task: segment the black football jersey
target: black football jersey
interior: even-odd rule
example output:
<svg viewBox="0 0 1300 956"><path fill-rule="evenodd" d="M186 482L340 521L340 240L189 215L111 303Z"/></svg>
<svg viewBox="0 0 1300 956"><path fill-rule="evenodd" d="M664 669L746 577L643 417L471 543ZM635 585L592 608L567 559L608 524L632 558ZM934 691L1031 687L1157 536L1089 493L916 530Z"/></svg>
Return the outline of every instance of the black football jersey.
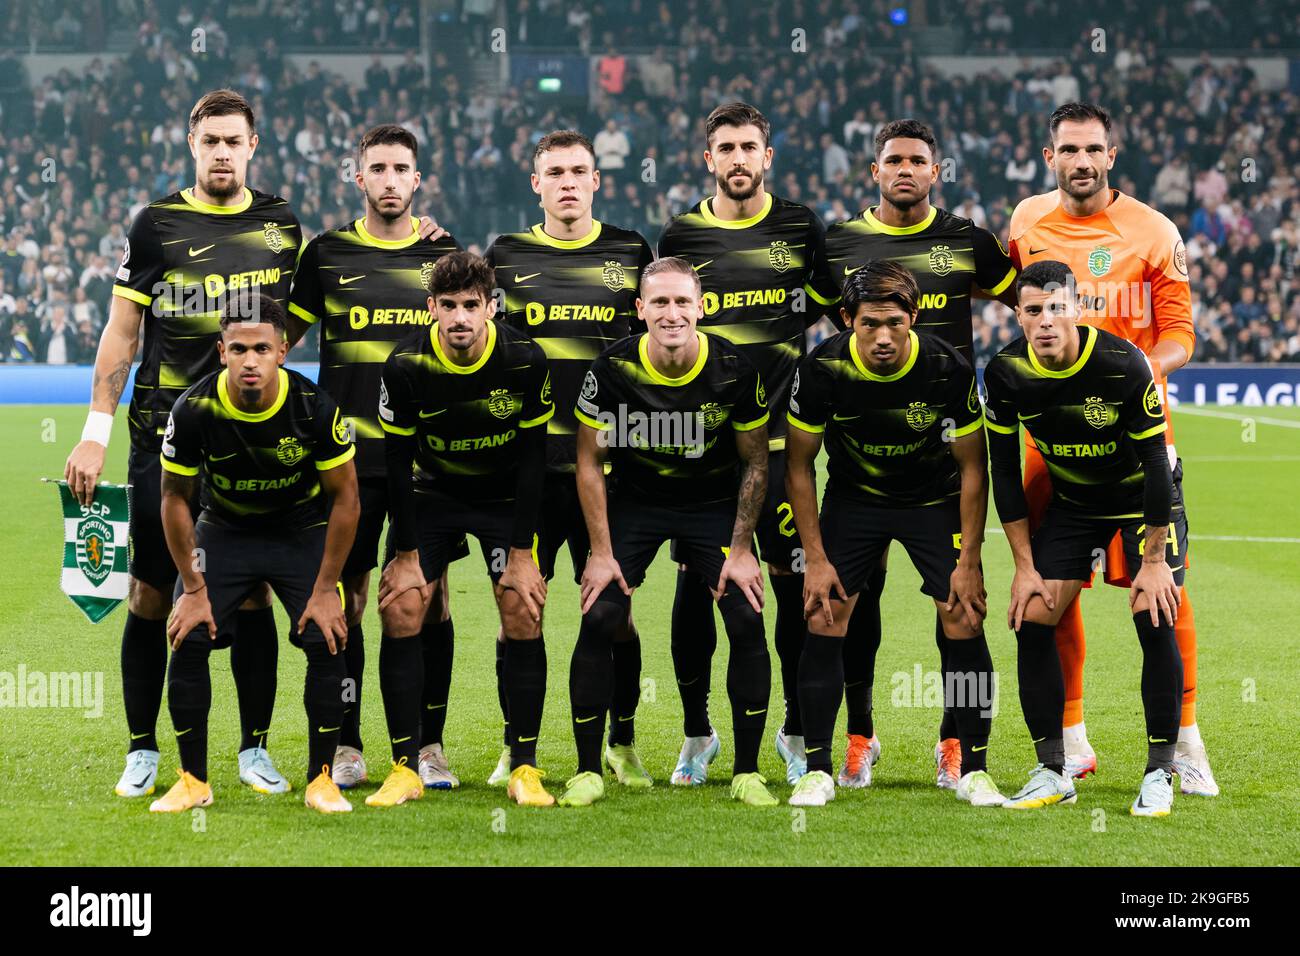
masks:
<svg viewBox="0 0 1300 956"><path fill-rule="evenodd" d="M485 255L495 270L496 284L504 295L504 310L497 318L532 338L544 350L550 367L556 412L548 424L547 459L549 471L573 473L576 459L576 420L572 412L585 374L592 361L608 346L643 329L636 308L641 270L653 260L650 248L641 234L594 220L592 232L580 240L558 240L546 234L539 223L527 232L499 235Z"/></svg>
<svg viewBox="0 0 1300 956"><path fill-rule="evenodd" d="M540 346L508 326L488 320L486 350L472 366L459 366L448 360L439 344L437 323L399 344L385 363L380 389L379 418L384 431L417 437L413 470L415 493L432 491L461 500L482 503L513 502L516 492L520 430L544 425L555 413L546 358Z"/></svg>
<svg viewBox="0 0 1300 956"><path fill-rule="evenodd" d="M227 293L265 294L285 306L302 238L298 221L285 200L246 188L243 202L230 206L214 206L197 200L187 188L151 203L138 213L129 230L112 294L145 305L143 321L143 359L136 373L129 417L133 447L156 454L168 415L180 393L204 376L221 368L216 348L222 307Z"/></svg>
<svg viewBox="0 0 1300 956"><path fill-rule="evenodd" d="M973 285L993 296L1001 294L1014 280L1017 272L1011 259L995 235L974 225L972 221L933 206L927 219L910 227L891 227L876 219L873 206L847 222L831 225L826 235L827 261L839 289L853 272L874 259L889 259L911 270L921 293L915 330L933 334L952 344L968 362L972 362L972 322L970 292Z"/></svg>
<svg viewBox="0 0 1300 956"><path fill-rule="evenodd" d="M300 530L327 522L328 510L317 473L345 464L356 453L335 403L323 389L295 371L280 369L277 397L270 408L257 414L237 409L230 396L226 370L209 374L185 391L173 405L161 444L162 468L180 475L202 475L201 519L232 528Z"/></svg>
<svg viewBox="0 0 1300 956"><path fill-rule="evenodd" d="M581 422L604 433L598 439L609 449L614 493L632 500L686 507L734 500L738 496L741 463L733 432L751 430L768 423L767 399L759 373L742 353L725 340L696 331L700 345L696 362L686 374L672 379L655 369L649 358L647 334L626 338L608 349L590 365L574 413Z"/></svg>
<svg viewBox="0 0 1300 956"><path fill-rule="evenodd" d="M296 271L288 309L306 323L320 323L320 383L338 403L346 420L350 422L357 448L358 477L382 477L385 473L383 434L378 418L379 387L384 363L393 349L417 327L429 327L433 321L427 305L433 266L442 256L461 248L450 234L434 242L420 239L414 219L410 236L401 240L381 240L368 233L361 218L346 226L315 237L307 244Z"/></svg>
<svg viewBox="0 0 1300 956"><path fill-rule="evenodd" d="M1079 359L1069 368L1058 372L1040 365L1023 336L1008 344L991 361L985 372L991 453L998 453L998 435L1015 439L1022 424L1047 462L1055 504L1097 518L1142 517L1144 475L1134 443L1166 431L1163 407L1147 359L1136 345L1110 333L1082 324L1078 326L1081 342Z"/></svg>
<svg viewBox="0 0 1300 956"><path fill-rule="evenodd" d="M983 418L973 370L951 345L936 336L910 331L910 355L896 372L883 376L872 372L859 354L854 333L846 330L820 343L801 364L791 393L789 419L792 426L823 435L828 456L826 492L877 504L911 507L937 504L960 495L960 474L951 452L951 441L980 429Z"/></svg>
<svg viewBox="0 0 1300 956"><path fill-rule="evenodd" d="M762 211L746 221L723 221L712 213L709 197L668 223L659 242L658 255L682 257L694 267L703 286L703 316L698 327L735 345L757 369L767 389L772 410L769 435L773 449L783 447L786 424L785 408L794 372L805 351L805 330L823 315L840 290L830 277L825 257L825 230L819 218L808 207L768 194Z"/></svg>

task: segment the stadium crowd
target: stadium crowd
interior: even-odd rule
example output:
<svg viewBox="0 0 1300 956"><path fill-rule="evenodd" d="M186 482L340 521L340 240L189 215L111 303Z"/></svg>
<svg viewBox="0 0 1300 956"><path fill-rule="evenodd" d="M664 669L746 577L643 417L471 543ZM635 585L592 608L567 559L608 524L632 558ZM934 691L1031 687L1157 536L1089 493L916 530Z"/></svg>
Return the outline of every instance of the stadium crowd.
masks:
<svg viewBox="0 0 1300 956"><path fill-rule="evenodd" d="M1268 3L1241 2L1230 21L1202 0L1183 4L1196 18L1158 9L1093 53L1087 17L1059 3L1031 2L1009 18L1006 3L976 2L961 8L970 52L1055 48L1050 65L1005 59L999 67L966 79L922 67L904 25L890 23L889 3L791 2L755 18L751 4L720 0L680 16L670 4L611 0L583 11L540 0L505 3L509 48L559 46L585 50L597 59L591 101L549 97L531 84L497 93L470 87L436 47L428 74L416 51L414 2L390 2L376 22L361 2L252 3L223 23L196 3L117 1L145 12L130 56L98 56L78 75L66 69L33 84L15 54L0 50L0 161L12 186L0 194L0 361L92 362L127 224L148 200L192 183L192 161L185 141L188 112L203 90L229 85L251 97L262 137L249 185L289 198L309 234L342 225L362 211L349 164L356 141L370 125L396 120L418 137L424 178L413 209L448 226L463 245L480 252L496 233L524 227L539 217L528 179L533 145L546 131L573 126L593 136L602 176L596 216L642 232L654 244L665 222L714 189L700 156L703 117L718 103L742 98L763 108L773 127L772 191L813 207L828 224L851 217L877 198L870 170L873 132L890 117L913 116L933 125L944 166L932 200L1005 238L1011 211L1023 197L1055 187L1039 156L1047 115L1056 104L1079 98L1111 107L1120 152L1111 184L1170 215L1186 240L1200 361L1300 361L1300 103L1292 92L1264 89L1245 61L1212 63L1207 52L1187 71L1179 71L1162 51L1226 44L1263 48L1296 40L1297 15L1278 16L1270 33L1250 33ZM390 51L401 36L401 63L390 69L376 56L358 85L330 73L326 54L301 70L282 51L351 43ZM976 355L983 363L1014 335L1009 311L990 302L976 318ZM55 7L38 3L10 8L9 36L56 36ZM494 4L467 0L444 34L472 48L490 24ZM250 47L246 16L259 10L285 19ZM814 23L805 51L791 51L790 29ZM204 24L206 50L194 54L189 38L195 24ZM929 3L928 23L945 24L950 5ZM315 9L310 19L275 11Z"/></svg>

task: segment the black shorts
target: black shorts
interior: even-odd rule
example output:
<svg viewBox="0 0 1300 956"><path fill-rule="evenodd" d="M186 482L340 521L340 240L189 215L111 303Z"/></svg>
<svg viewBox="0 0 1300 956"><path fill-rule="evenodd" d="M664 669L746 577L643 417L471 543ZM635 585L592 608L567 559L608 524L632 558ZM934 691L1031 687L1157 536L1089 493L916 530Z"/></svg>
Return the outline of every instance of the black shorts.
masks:
<svg viewBox="0 0 1300 956"><path fill-rule="evenodd" d="M576 479L573 474L547 472L539 520L537 557L540 570L547 581L553 579L559 550L567 543L574 572L574 582L580 582L590 550L589 536L577 491Z"/></svg>
<svg viewBox="0 0 1300 956"><path fill-rule="evenodd" d="M678 508L620 499L615 496L610 499L608 510L610 534L613 553L628 586L634 589L644 581L646 572L663 542L673 540L674 560L685 564L702 576L711 588L717 584L731 542L737 505L734 501L693 508ZM627 598L616 584L610 584L600 598L626 604ZM728 590L735 590L735 584L728 584Z"/></svg>
<svg viewBox="0 0 1300 956"><path fill-rule="evenodd" d="M241 603L264 582L268 583L286 611L290 622L291 642L299 646L305 643L324 641L324 635L314 623L309 623L300 637L297 633L297 624L313 591L324 553L326 534L326 524L296 531L235 529L201 519L196 525L195 544L204 557L203 573L213 617L218 629L217 648L229 646L236 622L235 614ZM207 625L199 625L185 637L186 641L210 641ZM183 580L177 579L172 601L179 599L184 587ZM341 586L338 598L343 599Z"/></svg>
<svg viewBox="0 0 1300 956"><path fill-rule="evenodd" d="M161 466L159 453L140 450L133 446L128 455L128 472L130 511L129 533L131 542L129 572L131 576L155 588L165 595L171 593L176 583L178 573L167 546L161 518ZM196 507L192 513L197 521L198 511Z"/></svg>
<svg viewBox="0 0 1300 956"><path fill-rule="evenodd" d="M1089 581L1095 571L1104 571L1108 547L1117 532L1121 535L1126 570L1130 581L1138 573L1146 530L1144 518L1095 518L1061 507L1053 500L1049 505L1037 530L1031 539L1035 569L1044 580L1066 580ZM1188 528L1179 485L1175 485L1175 498L1166 545L1166 561L1171 568L1176 585L1181 587L1184 582L1188 541Z"/></svg>
<svg viewBox="0 0 1300 956"><path fill-rule="evenodd" d="M791 506L788 501L785 485L786 455L784 450L774 450L769 453L768 485L764 504L756 525L757 555L760 561L787 571L793 570L796 554L802 554L802 544L797 531ZM670 557L679 564L689 563L680 556L677 539L670 541Z"/></svg>
<svg viewBox="0 0 1300 956"><path fill-rule="evenodd" d="M476 505L431 492L416 492L415 497L415 516L417 545L422 572L427 582L440 578L450 563L468 554L467 536L472 535L477 539L490 577L495 584L504 572L509 552L514 519L514 502ZM537 535L533 536L533 558L537 562ZM393 557L391 537L385 563Z"/></svg>
<svg viewBox="0 0 1300 956"><path fill-rule="evenodd" d="M956 499L936 505L913 507L889 507L871 504L852 498L828 494L824 497L819 522L825 551L848 597L858 593L874 569L878 567L892 540L900 541L923 580L921 591L936 600L946 601L950 593L951 579L961 549L961 520L959 503Z"/></svg>
<svg viewBox="0 0 1300 956"><path fill-rule="evenodd" d="M367 573L376 567L379 554L379 542L389 511L389 498L386 478L367 477L359 480L360 513L353 546L344 564L342 576L345 580ZM453 555L452 561L468 556L470 552L466 541L462 539L460 546ZM387 557L391 553L386 542L384 552Z"/></svg>

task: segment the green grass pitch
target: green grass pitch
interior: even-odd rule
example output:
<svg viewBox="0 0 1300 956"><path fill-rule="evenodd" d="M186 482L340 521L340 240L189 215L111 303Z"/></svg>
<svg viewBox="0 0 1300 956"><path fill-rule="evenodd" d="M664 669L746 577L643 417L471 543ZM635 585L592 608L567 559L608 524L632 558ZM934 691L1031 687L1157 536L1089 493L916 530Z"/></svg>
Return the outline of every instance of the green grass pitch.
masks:
<svg viewBox="0 0 1300 956"><path fill-rule="evenodd" d="M1200 635L1199 720L1224 795L1214 800L1180 796L1167 820L1136 820L1127 815L1144 763L1138 646L1121 592L1107 587L1084 594L1089 647L1084 707L1101 774L1082 783L1078 805L1025 813L972 809L934 786L932 751L939 712L909 685L917 669L934 672L933 612L902 549L894 548L884 607L885 633L875 684L876 724L884 749L872 789L840 793L826 809L746 809L727 799L732 755L724 637L713 667L713 717L725 744L708 786L685 791L666 784L680 743L680 711L667 645L673 573L664 548L633 605L643 644L645 690L637 721L638 749L658 782L651 792L623 792L611 782L605 802L587 810L523 810L483 783L499 753L499 719L493 675L495 614L478 553L454 567L450 581L458 645L446 737L448 754L464 785L394 810L371 810L355 792L353 814L324 819L302 807L306 752L300 652L281 641L279 697L269 749L296 788L289 796L259 796L238 784L237 716L226 654L214 654L210 763L216 803L201 816L151 816L145 800L126 801L113 795L126 739L117 663L124 608L92 627L58 590L60 543L57 495L36 478L59 475L85 415L79 406L0 407L0 484L5 490L0 542L0 670L103 672L103 714L93 719L74 709L0 708L0 864L147 865L885 864L1234 865L1293 863L1300 853L1300 805L1294 800L1291 755L1298 688L1294 627L1300 613L1300 513L1295 506L1300 416L1295 409L1191 409L1176 415L1193 541L1190 583ZM990 534L983 556L990 595L989 642L1000 677L999 710L994 722L989 769L1005 793L1017 790L1034 760L1017 701L1013 636L1004 626L1011 565L1002 535ZM578 621L577 588L563 576L552 585L546 628L550 673L539 759L556 794L575 767L567 703L568 660ZM385 772L386 745L377 674L379 628L372 593L363 729L373 777ZM174 781L176 754L165 706L158 727L163 750L160 790ZM762 769L780 797L790 794L771 741L771 719L761 755ZM120 414L105 480L124 481L127 440ZM781 713L775 654L771 715Z"/></svg>

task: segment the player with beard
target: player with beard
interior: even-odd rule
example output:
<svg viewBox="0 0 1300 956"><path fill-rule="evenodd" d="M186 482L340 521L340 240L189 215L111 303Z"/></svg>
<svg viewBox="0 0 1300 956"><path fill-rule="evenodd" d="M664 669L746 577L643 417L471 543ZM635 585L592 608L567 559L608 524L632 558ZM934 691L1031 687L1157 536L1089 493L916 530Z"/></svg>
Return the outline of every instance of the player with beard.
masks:
<svg viewBox="0 0 1300 956"><path fill-rule="evenodd" d="M580 581L590 545L575 482L577 420L573 412L588 366L605 348L643 328L635 306L642 270L654 257L642 235L594 219L591 200L601 184L592 145L580 132L562 129L542 137L535 149L531 188L540 197L544 218L527 231L499 236L484 256L495 271L497 287L504 292L504 322L531 337L547 354L557 412L547 424L547 466L543 501L547 502L539 524L539 561L546 580L553 578L558 552L567 543L576 581ZM638 634L630 619L617 632L612 643L613 690L610 702L610 733L603 757L621 785L648 788L653 782L634 750L634 718L640 694L641 650ZM501 674L505 640L499 636L497 647L498 696L505 720L505 740L509 742L509 723ZM508 745L487 783L505 786L511 769Z"/></svg>
<svg viewBox="0 0 1300 956"><path fill-rule="evenodd" d="M991 233L930 203L929 194L940 173L936 139L928 126L911 118L884 123L875 136L872 175L880 189L879 204L827 230L827 256L834 280L842 285L865 264L877 260L895 261L911 271L920 290L915 330L942 337L973 367L971 298L996 298L1014 308L1016 270L1006 251ZM875 660L882 638L880 603L887 572L887 551L859 594L844 641L848 746L838 783L845 787L865 787L871 784L872 766L881 753L873 721L872 700ZM955 790L962 775L962 756L956 714L945 707L935 748L937 786ZM948 646L940 614L936 615L935 638L944 672Z"/></svg>
<svg viewBox="0 0 1300 956"><path fill-rule="evenodd" d="M1110 137L1111 119L1105 110L1092 104L1069 103L1053 112L1049 122L1050 142L1043 150L1044 160L1057 177L1058 189L1022 201L1014 211L1010 226L1010 251L1019 268L1046 259L1065 262L1079 281L1081 321L1116 334L1138 346L1151 362L1157 384L1163 389L1167 376L1188 362L1196 345L1184 246L1176 226L1157 211L1109 186L1108 175L1118 152ZM1197 638L1192 608L1186 588L1180 586L1180 608L1174 628L1183 666L1184 686L1174 766L1183 793L1215 797L1219 792L1196 721ZM1055 630L1066 683L1066 703L1063 717L1067 775L1080 778L1096 772L1097 758L1087 739L1082 706L1085 642L1081 610L1076 599L1065 609ZM1033 445L1027 431L1025 479L1032 526L1040 520L1058 476ZM1115 535L1103 567L1107 584L1129 586L1119 535ZM1175 490L1174 513L1183 515L1182 465L1175 448L1172 420L1165 435ZM1178 551L1187 560L1185 540Z"/></svg>
<svg viewBox="0 0 1300 956"><path fill-rule="evenodd" d="M422 238L410 209L420 182L418 143L409 131L398 125L379 125L366 132L358 143L355 182L365 198L365 216L314 238L307 245L298 265L289 306L289 340L292 347L312 325L320 325L320 385L336 400L355 439L361 510L355 542L342 571L348 631L344 653L348 675L353 681L333 767L334 782L347 790L368 779L359 727L365 659L362 620L366 608L371 572L377 562L379 541L389 509L383 434L378 414L382 366L399 341L433 322L427 304L434 263L460 246L449 234L435 240ZM440 606L427 615L419 642L424 674L424 706L417 769L425 787L450 788L460 783L447 764L442 742L454 639L445 579L438 590ZM385 645L380 646L380 682L393 679L385 665Z"/></svg>
<svg viewBox="0 0 1300 956"><path fill-rule="evenodd" d="M143 329L143 359L136 375L128 417L131 448L129 459L131 560L128 605L121 650L122 684L129 736L126 766L114 790L123 797L146 796L155 789L159 755L155 733L167 664L166 626L178 571L166 543L161 518L161 442L170 411L182 391L221 367L217 348L222 312L229 304L250 305L259 291L282 305L287 298L301 240L300 226L286 200L246 187L247 171L258 145L253 109L239 93L223 89L204 94L190 111L188 143L195 162L195 185L152 202L138 213L129 230L106 325L97 351L90 409L81 440L67 460L64 477L81 503L90 504L103 466L115 411L127 382ZM265 750L275 696L278 646L269 588L257 587L228 625L225 621L216 646L230 646L242 734L239 756L240 779L259 792L278 793L291 789Z"/></svg>
<svg viewBox="0 0 1300 956"><path fill-rule="evenodd" d="M758 369L771 405L769 481L757 532L761 559L767 563L777 606L775 645L781 666L785 713L775 744L791 784L807 771L797 692L797 670L806 631L803 613L802 549L789 502L785 500L786 401L797 364L805 351L805 330L820 319L838 292L825 260L824 227L810 208L767 193L763 179L773 160L768 120L751 104L731 103L716 108L706 120L705 164L716 180L716 192L668 223L658 245L660 257L678 256L691 264L703 285L701 331L730 341ZM684 785L701 784L721 745L708 717L711 660L717 642L709 585L696 569L680 568L671 629L675 675L683 699L685 740L671 782Z"/></svg>

